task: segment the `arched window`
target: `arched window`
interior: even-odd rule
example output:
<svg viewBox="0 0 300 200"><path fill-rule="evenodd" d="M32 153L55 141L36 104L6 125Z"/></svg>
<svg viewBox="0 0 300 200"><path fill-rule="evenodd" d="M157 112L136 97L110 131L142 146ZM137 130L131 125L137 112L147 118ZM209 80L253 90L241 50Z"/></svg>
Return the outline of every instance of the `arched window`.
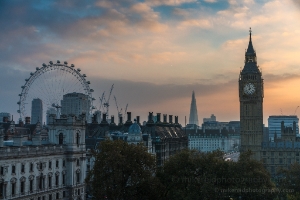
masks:
<svg viewBox="0 0 300 200"><path fill-rule="evenodd" d="M59 136L59 144L63 144L63 133L60 133Z"/></svg>
<svg viewBox="0 0 300 200"><path fill-rule="evenodd" d="M79 133L77 133L76 136L76 143L79 148L80 137Z"/></svg>

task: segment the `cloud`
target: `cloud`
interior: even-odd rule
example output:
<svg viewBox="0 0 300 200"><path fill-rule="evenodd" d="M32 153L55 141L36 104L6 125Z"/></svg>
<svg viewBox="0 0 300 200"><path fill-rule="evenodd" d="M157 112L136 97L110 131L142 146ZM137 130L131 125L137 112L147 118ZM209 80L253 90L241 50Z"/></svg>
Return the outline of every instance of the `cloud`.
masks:
<svg viewBox="0 0 300 200"><path fill-rule="evenodd" d="M172 6L176 6L187 3L192 3L197 1L195 0L147 0L145 1L148 5L153 6L159 6L163 5Z"/></svg>
<svg viewBox="0 0 300 200"><path fill-rule="evenodd" d="M218 1L216 0L204 0L205 2L210 3L216 3Z"/></svg>

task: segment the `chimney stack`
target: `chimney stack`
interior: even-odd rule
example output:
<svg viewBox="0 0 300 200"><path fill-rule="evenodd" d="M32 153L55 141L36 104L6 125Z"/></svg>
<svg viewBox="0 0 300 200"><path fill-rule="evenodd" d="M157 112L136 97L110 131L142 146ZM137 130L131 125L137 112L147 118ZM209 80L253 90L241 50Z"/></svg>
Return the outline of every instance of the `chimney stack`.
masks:
<svg viewBox="0 0 300 200"><path fill-rule="evenodd" d="M131 112L127 112L127 121L131 121Z"/></svg>
<svg viewBox="0 0 300 200"><path fill-rule="evenodd" d="M111 115L111 123L109 124L115 124L114 119L114 115Z"/></svg>
<svg viewBox="0 0 300 200"><path fill-rule="evenodd" d="M119 125L123 125L123 118L121 113L119 116Z"/></svg>
<svg viewBox="0 0 300 200"><path fill-rule="evenodd" d="M107 114L103 113L102 120L104 122L106 122L106 115Z"/></svg>
<svg viewBox="0 0 300 200"><path fill-rule="evenodd" d="M8 122L8 117L3 117L3 122Z"/></svg>
<svg viewBox="0 0 300 200"><path fill-rule="evenodd" d="M25 117L25 124L30 124L30 117Z"/></svg>
<svg viewBox="0 0 300 200"><path fill-rule="evenodd" d="M173 122L172 123L173 117L173 115L169 115L169 123L172 124Z"/></svg>
<svg viewBox="0 0 300 200"><path fill-rule="evenodd" d="M178 116L175 116L175 124L178 124Z"/></svg>
<svg viewBox="0 0 300 200"><path fill-rule="evenodd" d="M161 118L161 113L157 113L157 119L156 123L160 123L161 121L160 122Z"/></svg>
<svg viewBox="0 0 300 200"><path fill-rule="evenodd" d="M163 114L163 123L167 123L167 114Z"/></svg>

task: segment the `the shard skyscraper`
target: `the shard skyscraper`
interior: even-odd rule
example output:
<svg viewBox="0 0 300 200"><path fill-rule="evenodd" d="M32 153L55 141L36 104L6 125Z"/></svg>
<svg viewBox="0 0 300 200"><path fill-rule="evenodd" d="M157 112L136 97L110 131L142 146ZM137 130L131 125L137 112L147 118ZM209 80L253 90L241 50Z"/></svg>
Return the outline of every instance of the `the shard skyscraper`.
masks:
<svg viewBox="0 0 300 200"><path fill-rule="evenodd" d="M197 108L195 95L194 90L192 94L192 98L190 110L189 124L196 124L198 127L199 122L198 121L198 117Z"/></svg>

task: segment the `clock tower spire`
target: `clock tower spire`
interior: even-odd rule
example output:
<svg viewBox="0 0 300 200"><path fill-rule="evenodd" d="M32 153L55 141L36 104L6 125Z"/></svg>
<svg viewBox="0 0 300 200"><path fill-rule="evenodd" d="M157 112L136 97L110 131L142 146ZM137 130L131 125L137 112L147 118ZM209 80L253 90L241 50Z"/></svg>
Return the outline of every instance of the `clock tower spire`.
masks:
<svg viewBox="0 0 300 200"><path fill-rule="evenodd" d="M244 67L240 73L239 82L239 89L240 111L241 135L241 151L251 150L253 154L254 159L260 160L260 152L263 136L263 81L262 74L257 64L257 60L256 53L253 47L252 40L252 32L250 27L249 42L248 47L245 53L245 62Z"/></svg>

